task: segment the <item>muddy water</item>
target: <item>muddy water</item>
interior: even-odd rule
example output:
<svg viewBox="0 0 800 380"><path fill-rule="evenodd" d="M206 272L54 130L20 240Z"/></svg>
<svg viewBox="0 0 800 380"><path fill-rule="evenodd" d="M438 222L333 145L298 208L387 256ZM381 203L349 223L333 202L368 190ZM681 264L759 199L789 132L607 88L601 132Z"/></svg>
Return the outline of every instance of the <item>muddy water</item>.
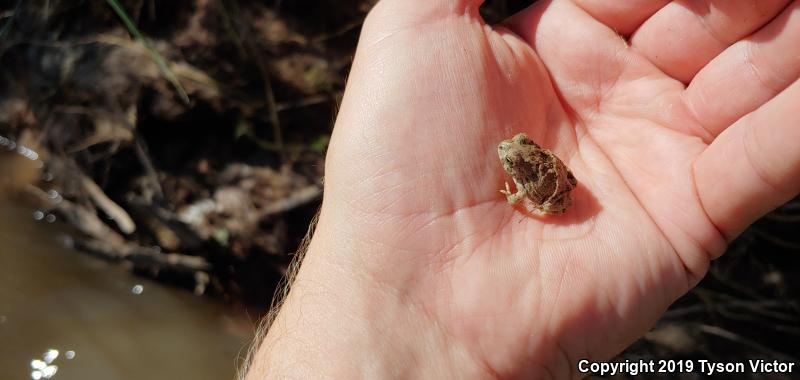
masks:
<svg viewBox="0 0 800 380"><path fill-rule="evenodd" d="M9 200L0 193L0 380L49 378L62 380L77 379L232 379L235 373L236 359L248 337L233 333L234 320L241 320L220 305L182 290L169 288L132 275L120 268L83 254L66 250L59 242L61 234L58 222L23 205ZM18 174L0 161L0 175L5 179Z"/></svg>

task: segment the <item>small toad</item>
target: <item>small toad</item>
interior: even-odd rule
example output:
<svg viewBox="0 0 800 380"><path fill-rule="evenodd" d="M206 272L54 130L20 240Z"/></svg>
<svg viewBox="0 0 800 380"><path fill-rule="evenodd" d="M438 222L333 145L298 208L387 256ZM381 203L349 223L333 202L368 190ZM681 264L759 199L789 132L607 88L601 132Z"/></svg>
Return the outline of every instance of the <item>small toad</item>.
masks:
<svg viewBox="0 0 800 380"><path fill-rule="evenodd" d="M504 190L499 191L506 195L508 203L514 205L526 196L531 200L535 208L546 214L562 214L571 206L572 202L569 192L576 187L577 181L573 174L559 158L549 150L540 147L523 133L519 133L510 140L503 140L498 147L498 153L504 169L512 178L516 186L517 192L512 194L507 181Z"/></svg>

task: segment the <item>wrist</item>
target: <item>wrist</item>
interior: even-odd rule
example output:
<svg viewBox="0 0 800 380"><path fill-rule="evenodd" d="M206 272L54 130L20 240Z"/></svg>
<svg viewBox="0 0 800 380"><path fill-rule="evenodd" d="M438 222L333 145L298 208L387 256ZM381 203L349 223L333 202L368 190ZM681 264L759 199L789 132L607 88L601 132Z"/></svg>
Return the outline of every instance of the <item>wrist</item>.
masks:
<svg viewBox="0 0 800 380"><path fill-rule="evenodd" d="M427 378L486 377L479 365L461 346L451 340L449 334L437 322L404 296L402 291L387 286L359 271L358 258L363 252L334 242L320 225L311 243L289 293L261 345L249 373L249 378L263 378L311 375L338 378L353 378L420 377Z"/></svg>

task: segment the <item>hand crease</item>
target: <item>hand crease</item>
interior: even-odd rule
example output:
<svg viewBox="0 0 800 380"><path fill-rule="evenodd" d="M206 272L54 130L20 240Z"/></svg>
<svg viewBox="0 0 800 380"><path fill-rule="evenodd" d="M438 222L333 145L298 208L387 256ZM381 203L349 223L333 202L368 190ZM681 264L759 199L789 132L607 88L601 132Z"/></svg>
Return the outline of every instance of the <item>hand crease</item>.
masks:
<svg viewBox="0 0 800 380"><path fill-rule="evenodd" d="M699 155L694 158L690 165L690 181L692 185L692 191L695 198L707 220L714 230L717 236L722 238L726 243L732 240L727 237L709 214L707 209L702 200L696 178L697 178L696 171L697 161L701 156ZM707 250L707 255L711 258L716 256L714 253Z"/></svg>
<svg viewBox="0 0 800 380"><path fill-rule="evenodd" d="M715 139L715 134L704 124L700 120L693 103L689 102L688 99L686 90L684 90L679 97L680 99L680 104L688 111L687 114L691 117L694 122L694 124L698 126L703 133L703 136L699 136L703 141L704 143L709 144Z"/></svg>

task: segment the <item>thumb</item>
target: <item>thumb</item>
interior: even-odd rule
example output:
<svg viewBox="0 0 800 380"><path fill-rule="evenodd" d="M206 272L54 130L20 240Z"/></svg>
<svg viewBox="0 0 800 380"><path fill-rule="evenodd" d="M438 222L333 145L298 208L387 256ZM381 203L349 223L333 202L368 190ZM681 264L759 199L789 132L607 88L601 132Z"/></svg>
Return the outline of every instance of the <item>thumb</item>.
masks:
<svg viewBox="0 0 800 380"><path fill-rule="evenodd" d="M370 24L383 30L392 30L399 28L411 27L451 16L458 16L479 17L479 7L485 0L381 0L375 6L365 22L365 28Z"/></svg>

